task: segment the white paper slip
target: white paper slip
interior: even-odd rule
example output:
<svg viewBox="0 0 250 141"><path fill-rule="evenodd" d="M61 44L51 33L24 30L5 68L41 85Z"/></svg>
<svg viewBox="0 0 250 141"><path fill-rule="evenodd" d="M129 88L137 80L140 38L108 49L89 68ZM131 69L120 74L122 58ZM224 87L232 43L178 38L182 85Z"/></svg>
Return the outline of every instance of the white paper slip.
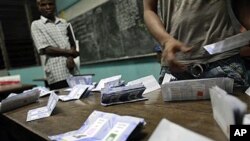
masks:
<svg viewBox="0 0 250 141"><path fill-rule="evenodd" d="M149 141L185 141L189 140L196 141L211 141L213 140L206 137L194 132L176 124L165 119L162 119L153 133L149 139Z"/></svg>
<svg viewBox="0 0 250 141"><path fill-rule="evenodd" d="M101 79L96 87L97 88L92 89L92 91L101 91L101 89L105 87L105 83L111 82L114 81L121 81L121 75L115 75L117 76L108 77L110 78Z"/></svg>
<svg viewBox="0 0 250 141"><path fill-rule="evenodd" d="M92 83L92 75L81 75L79 76L73 76L66 79L67 82L70 88L71 88L79 84L86 85L91 85Z"/></svg>
<svg viewBox="0 0 250 141"><path fill-rule="evenodd" d="M247 105L241 101L237 98L231 95L228 95L225 91L220 88L216 86L209 89L211 100L213 111L213 116L215 120L218 124L228 139L229 139L230 135L230 125L235 125L235 124L239 125L243 123L243 118L247 110Z"/></svg>
<svg viewBox="0 0 250 141"><path fill-rule="evenodd" d="M250 96L250 86L245 92L246 94Z"/></svg>
<svg viewBox="0 0 250 141"><path fill-rule="evenodd" d="M159 84L153 75L151 75L149 76L143 77L139 79L131 81L127 83L128 87L130 85L140 84L141 82L146 88L146 90L142 93L145 94L149 93L153 91L161 88Z"/></svg>
<svg viewBox="0 0 250 141"><path fill-rule="evenodd" d="M71 100L80 99L80 98L87 90L89 86L90 85L83 85L79 84L79 85L74 86L68 95L61 95L60 94L59 99L63 101L67 101Z"/></svg>
<svg viewBox="0 0 250 141"><path fill-rule="evenodd" d="M30 121L43 118L48 117L49 117L56 106L57 103L59 99L57 95L53 92L54 93L51 93L47 104L46 106L30 110L28 112L26 121Z"/></svg>
<svg viewBox="0 0 250 141"><path fill-rule="evenodd" d="M246 125L250 125L250 114L246 114L244 115L243 124Z"/></svg>
<svg viewBox="0 0 250 141"><path fill-rule="evenodd" d="M211 44L204 46L204 47L209 53L210 54L214 54L221 53L237 48L242 47L249 44L250 38L250 31L245 31L247 32L243 32L233 36L227 38L221 41Z"/></svg>
<svg viewBox="0 0 250 141"><path fill-rule="evenodd" d="M162 83L163 84L170 82L171 80L175 80L176 78L171 74L165 73Z"/></svg>

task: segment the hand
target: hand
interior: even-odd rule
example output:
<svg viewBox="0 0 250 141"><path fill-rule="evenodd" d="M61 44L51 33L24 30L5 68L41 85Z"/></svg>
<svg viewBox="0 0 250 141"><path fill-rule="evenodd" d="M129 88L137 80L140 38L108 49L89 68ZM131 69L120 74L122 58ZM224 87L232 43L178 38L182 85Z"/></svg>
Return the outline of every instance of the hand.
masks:
<svg viewBox="0 0 250 141"><path fill-rule="evenodd" d="M179 41L173 38L171 38L166 42L164 44L164 49L162 54L163 60L167 63L169 67L172 72L181 72L187 69L187 66L183 64L182 64L176 60L176 53L181 51L181 52L185 53L191 50L193 48L190 48L185 45Z"/></svg>
<svg viewBox="0 0 250 141"><path fill-rule="evenodd" d="M72 48L72 49L69 50L70 56L73 56L71 57L75 58L79 56L79 52Z"/></svg>
<svg viewBox="0 0 250 141"><path fill-rule="evenodd" d="M67 57L66 63L66 67L70 70L68 71L72 71L74 69L75 65L75 63L73 57Z"/></svg>

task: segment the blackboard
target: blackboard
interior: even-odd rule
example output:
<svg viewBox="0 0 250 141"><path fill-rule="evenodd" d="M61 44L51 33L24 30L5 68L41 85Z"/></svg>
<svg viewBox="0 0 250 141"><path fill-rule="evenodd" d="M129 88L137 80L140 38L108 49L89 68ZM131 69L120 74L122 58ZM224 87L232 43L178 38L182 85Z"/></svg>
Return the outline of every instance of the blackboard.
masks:
<svg viewBox="0 0 250 141"><path fill-rule="evenodd" d="M79 40L80 52L80 60L81 64L88 64L116 60L139 57L148 56L153 54L153 48L157 43L149 33L144 23L143 16L143 0L109 0L109 1L69 21L73 26L76 38Z"/></svg>

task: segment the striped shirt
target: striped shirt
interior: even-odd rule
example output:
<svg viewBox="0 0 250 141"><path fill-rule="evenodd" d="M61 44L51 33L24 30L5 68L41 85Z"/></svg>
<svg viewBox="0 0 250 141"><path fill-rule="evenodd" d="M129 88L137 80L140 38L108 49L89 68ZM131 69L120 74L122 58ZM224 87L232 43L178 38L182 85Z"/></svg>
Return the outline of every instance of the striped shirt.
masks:
<svg viewBox="0 0 250 141"><path fill-rule="evenodd" d="M55 57L49 56L43 53L42 51L47 47L55 47L63 49L70 49L71 47L69 40L69 38L67 35L67 29L68 23L64 20L56 17L55 23L46 18L42 16L39 20L33 21L31 27L31 31L32 37L39 54L41 55L41 60L42 64L48 83L48 84L52 84L62 80L64 80L72 75L69 71L66 66L66 60L67 58L63 56ZM77 73L76 70L72 73Z"/></svg>

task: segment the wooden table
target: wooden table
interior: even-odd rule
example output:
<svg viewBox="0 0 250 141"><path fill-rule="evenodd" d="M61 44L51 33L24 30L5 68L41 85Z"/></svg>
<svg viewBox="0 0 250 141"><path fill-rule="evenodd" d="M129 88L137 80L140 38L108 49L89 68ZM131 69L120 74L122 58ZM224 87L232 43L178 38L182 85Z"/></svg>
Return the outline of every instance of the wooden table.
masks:
<svg viewBox="0 0 250 141"><path fill-rule="evenodd" d="M48 97L42 98L36 103L3 114L0 120L5 122L8 127L11 128L10 131L15 133L18 129L19 134L18 139L23 140L48 140L48 135L55 135L78 129L79 129L90 114L95 110L106 112L109 112L121 115L129 115L144 118L147 123L136 137L135 141L141 141L148 140L162 118L165 118L173 122L200 134L219 141L227 141L226 137L214 119L212 113L211 103L210 100L194 101L170 102L163 102L162 97L160 90L158 90L146 95L150 100L124 104L105 107L100 105L100 95L97 93L93 94L86 98L68 102L58 102L56 108L50 117L29 122L26 122L26 118L28 110L46 105ZM238 97L246 102L250 107L250 98L245 94L237 94ZM60 90L60 94L65 93Z"/></svg>
<svg viewBox="0 0 250 141"><path fill-rule="evenodd" d="M9 85L0 85L0 100L4 99L5 98L11 93L20 93L24 91L25 90L31 89L32 88L36 86L37 85L31 84L13 84Z"/></svg>

